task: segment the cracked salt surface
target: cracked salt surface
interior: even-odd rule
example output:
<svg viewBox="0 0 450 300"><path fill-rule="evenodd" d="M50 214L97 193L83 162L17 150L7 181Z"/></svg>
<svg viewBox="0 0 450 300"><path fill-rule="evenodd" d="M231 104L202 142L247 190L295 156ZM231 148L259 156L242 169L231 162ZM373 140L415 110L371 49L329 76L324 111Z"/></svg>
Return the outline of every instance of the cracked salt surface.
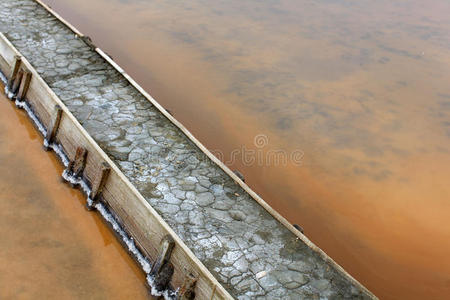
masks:
<svg viewBox="0 0 450 300"><path fill-rule="evenodd" d="M121 75L79 39L67 28L32 0L2 0L0 4L0 29L30 62L88 132L148 201L174 230L192 251L234 297L241 299L256 298L281 298L285 299L314 298L368 298L364 291L339 272L276 220L224 172L212 162ZM299 261L307 267L293 270L291 266ZM287 272L292 275L288 280L280 275Z"/></svg>

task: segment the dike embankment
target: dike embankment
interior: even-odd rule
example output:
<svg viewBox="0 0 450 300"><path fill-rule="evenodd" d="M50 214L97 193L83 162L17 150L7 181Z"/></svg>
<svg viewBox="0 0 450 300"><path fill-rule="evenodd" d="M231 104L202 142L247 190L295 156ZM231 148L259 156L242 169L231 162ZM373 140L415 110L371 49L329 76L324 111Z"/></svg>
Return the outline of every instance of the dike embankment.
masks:
<svg viewBox="0 0 450 300"><path fill-rule="evenodd" d="M369 299L375 297L331 259L271 208L240 179L214 156L102 51L83 35L40 2L31 0L5 0L0 3L0 68L6 78L8 95L27 111L44 137L45 148L54 150L66 167L63 177L74 186L80 186L88 196L88 206L102 215L148 275L148 281L154 294L160 294L168 298L226 299L230 298L247 299L261 298L276 299Z"/></svg>

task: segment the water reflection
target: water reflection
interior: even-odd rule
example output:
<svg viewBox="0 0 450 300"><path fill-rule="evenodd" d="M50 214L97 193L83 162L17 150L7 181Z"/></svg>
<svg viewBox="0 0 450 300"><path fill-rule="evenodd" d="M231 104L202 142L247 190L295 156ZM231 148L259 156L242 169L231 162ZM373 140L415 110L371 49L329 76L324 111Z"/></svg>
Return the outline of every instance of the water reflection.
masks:
<svg viewBox="0 0 450 300"><path fill-rule="evenodd" d="M347 1L343 0L313 1L166 1L46 0L63 15L105 49L161 103L166 107L211 149L219 149L228 154L244 145L251 149L255 135L264 134L271 139L265 150L283 149L290 152L300 149L304 154L302 166L248 166L237 160L233 166L244 174L247 182L271 204L291 221L302 225L307 235L381 298L442 298L450 293L450 263L446 254L450 249L450 189L450 87L448 83L450 72L450 2L443 0L421 1Z"/></svg>

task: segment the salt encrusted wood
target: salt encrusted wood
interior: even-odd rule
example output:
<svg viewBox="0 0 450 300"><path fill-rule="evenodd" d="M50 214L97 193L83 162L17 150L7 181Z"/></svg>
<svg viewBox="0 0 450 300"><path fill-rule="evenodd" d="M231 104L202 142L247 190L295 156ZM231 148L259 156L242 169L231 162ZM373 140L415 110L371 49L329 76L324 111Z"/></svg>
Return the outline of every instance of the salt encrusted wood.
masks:
<svg viewBox="0 0 450 300"><path fill-rule="evenodd" d="M22 80L23 74L24 76L24 72L20 67L15 78L12 82L12 85L10 89L10 93L15 96L17 92L19 87Z"/></svg>
<svg viewBox="0 0 450 300"><path fill-rule="evenodd" d="M224 289L167 224L139 193L136 189L79 123L68 109L48 86L26 59L22 57L22 62L32 75L26 99L37 116L46 128L50 128L55 104L59 105L63 111L58 130L55 137L62 146L65 153L70 157L75 157L77 147L84 147L89 153L83 175L89 182L93 182L102 163L105 162L112 168L107 181L102 191L102 199L116 215L141 250L151 259L155 259L159 252L158 245L162 238L168 234L172 237L176 245L172 252L170 264L166 264L169 268L173 265L173 274L171 284L175 288L180 287L183 283L187 273L197 274L198 280L196 287L196 294L199 299L232 299L228 292ZM15 56L20 54L1 32L0 34L0 65L2 73L8 73L15 62Z"/></svg>
<svg viewBox="0 0 450 300"><path fill-rule="evenodd" d="M11 98L16 97L17 101L21 101L21 99L25 97L28 90L31 79L32 74L27 70L25 70L21 62L21 56L15 56L15 59L10 76L6 84L6 90L9 94L7 96Z"/></svg>
<svg viewBox="0 0 450 300"><path fill-rule="evenodd" d="M19 102L20 101L25 98L28 91L31 80L32 75L31 72L23 70L24 74L22 78L18 92L16 98Z"/></svg>
<svg viewBox="0 0 450 300"><path fill-rule="evenodd" d="M161 249L159 254L157 258L152 267L151 274L154 275L159 274L164 264L170 260L170 257L173 249L175 245L175 243L173 239L170 235L166 235L161 241Z"/></svg>
<svg viewBox="0 0 450 300"><path fill-rule="evenodd" d="M44 144L44 148L47 152L49 149L49 145L53 142L56 135L58 131L62 117L63 111L60 106L57 103L54 108L53 117L51 124L47 130L47 134L45 138L46 140L46 144Z"/></svg>
<svg viewBox="0 0 450 300"><path fill-rule="evenodd" d="M173 239L170 235L166 235L161 242L161 249L159 254L156 260L153 264L150 274L154 277L154 285L156 289L162 290L166 288L169 284L172 278L174 270L173 265L170 261L171 254L175 246L175 243Z"/></svg>
<svg viewBox="0 0 450 300"><path fill-rule="evenodd" d="M106 162L102 162L99 170L98 171L96 176L92 184L92 187L90 197L91 199L94 203L93 204L98 201L99 196L102 192L107 180L110 173L111 169L107 163Z"/></svg>
<svg viewBox="0 0 450 300"><path fill-rule="evenodd" d="M81 176L86 164L86 160L88 152L87 151L84 147L77 147L74 159L70 161L68 168L68 169L75 177L79 177Z"/></svg>

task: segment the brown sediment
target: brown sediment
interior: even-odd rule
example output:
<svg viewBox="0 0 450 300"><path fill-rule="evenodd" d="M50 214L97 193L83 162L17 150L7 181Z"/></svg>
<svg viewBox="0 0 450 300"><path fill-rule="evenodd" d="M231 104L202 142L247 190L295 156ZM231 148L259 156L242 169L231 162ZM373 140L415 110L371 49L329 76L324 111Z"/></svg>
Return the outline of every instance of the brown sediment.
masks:
<svg viewBox="0 0 450 300"><path fill-rule="evenodd" d="M79 192L60 182L62 168L54 154L42 151L42 140L24 112L15 108L13 103L1 95L0 100L0 264L0 299L26 299L30 298L51 299L149 299L149 294L145 284L144 274L116 239L114 235L106 226L98 214L87 212L84 207L85 197Z"/></svg>
<svg viewBox="0 0 450 300"><path fill-rule="evenodd" d="M445 254L450 250L449 167L448 113L450 97L447 78L450 74L448 4L444 1L408 1L405 5L386 2L344 5L340 3L314 4L307 2L283 1L263 18L243 17L236 10L249 11L245 6L229 5L230 11L214 12L209 7L193 2L177 7L159 2L130 1L125 5L115 2L78 0L65 3L47 0L61 13L109 53L154 96L211 149L221 149L227 159L232 151L244 145L252 148L254 136L263 132L271 141L265 149L302 150L305 154L301 166L271 166L246 165L238 160L231 165L245 174L246 182L292 222L301 224L308 236L368 288L384 299L442 298L450 293L450 263ZM286 18L278 24L271 16L287 9L300 16L295 20Z"/></svg>

